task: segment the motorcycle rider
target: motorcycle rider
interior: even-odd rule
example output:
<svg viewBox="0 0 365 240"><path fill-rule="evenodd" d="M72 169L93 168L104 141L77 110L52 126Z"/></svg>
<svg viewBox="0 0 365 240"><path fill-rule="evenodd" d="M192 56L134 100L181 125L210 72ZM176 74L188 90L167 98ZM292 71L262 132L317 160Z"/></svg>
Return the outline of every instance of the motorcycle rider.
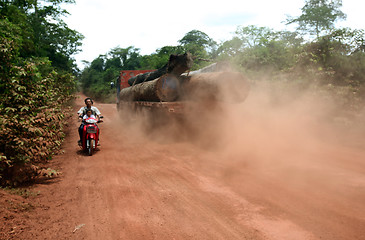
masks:
<svg viewBox="0 0 365 240"><path fill-rule="evenodd" d="M91 118L96 120L96 117L92 114L92 110L91 109L87 109L86 111L86 115L83 116L83 120L85 120Z"/></svg>
<svg viewBox="0 0 365 240"><path fill-rule="evenodd" d="M79 111L78 110L79 119L83 119L83 118L87 113L87 109L90 109L92 113L92 115L96 116L96 118L99 122L100 118L100 116L101 114L97 107L92 106L93 104L93 100L89 97L84 100L84 101L86 105L85 107L81 107ZM83 130L84 126L84 122L81 122L81 124L79 128L79 133L80 139L78 142L78 143L80 146L82 142Z"/></svg>
<svg viewBox="0 0 365 240"><path fill-rule="evenodd" d="M86 106L85 107L81 107L79 111L78 112L79 118L82 118L85 114L86 116L86 111L87 109L91 109L94 116L96 116L97 120L100 120L100 116L101 114L97 107L92 106L93 104L93 100L89 97L84 100Z"/></svg>

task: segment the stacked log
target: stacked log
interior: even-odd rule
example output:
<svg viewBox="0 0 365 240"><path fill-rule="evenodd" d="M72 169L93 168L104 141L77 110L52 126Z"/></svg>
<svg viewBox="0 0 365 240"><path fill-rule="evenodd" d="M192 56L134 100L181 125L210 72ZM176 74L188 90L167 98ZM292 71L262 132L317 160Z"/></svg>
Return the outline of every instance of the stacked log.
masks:
<svg viewBox="0 0 365 240"><path fill-rule="evenodd" d="M182 100L196 101L201 100L209 100L220 101L235 102L239 103L244 101L248 95L249 90L249 86L248 81L241 73L237 72L200 72L194 74L190 76L182 76L180 79L182 83L181 84L180 96Z"/></svg>
<svg viewBox="0 0 365 240"><path fill-rule="evenodd" d="M157 70L156 71L138 75L129 79L127 83L131 86L139 84L145 82L154 80L162 76L163 75L168 74L176 76L178 76L190 69L193 63L192 57L190 53L184 53L186 54L176 55L170 55L168 63L166 64L161 68Z"/></svg>
<svg viewBox="0 0 365 240"><path fill-rule="evenodd" d="M119 93L119 101L143 101L158 102L187 101L210 100L218 101L241 102L245 100L249 91L249 87L247 79L240 72L232 72L231 68L225 63L216 63L202 69L188 73L184 73L192 67L192 57L190 53L186 53L181 55L171 55L167 64L163 67L153 72L138 75L128 80L130 87L122 89Z"/></svg>
<svg viewBox="0 0 365 240"><path fill-rule="evenodd" d="M130 87L122 89L119 93L119 101L146 101L157 102L161 101L165 102L174 101L178 98L179 95L180 83L176 76L172 74L166 74L156 79L151 81L147 81L139 84L134 85Z"/></svg>

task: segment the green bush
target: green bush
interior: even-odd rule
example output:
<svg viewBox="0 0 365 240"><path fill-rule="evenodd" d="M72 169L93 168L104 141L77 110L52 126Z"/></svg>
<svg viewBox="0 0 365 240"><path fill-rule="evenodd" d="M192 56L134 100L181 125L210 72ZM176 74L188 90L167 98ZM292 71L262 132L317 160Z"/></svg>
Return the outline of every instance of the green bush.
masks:
<svg viewBox="0 0 365 240"><path fill-rule="evenodd" d="M56 72L47 58L22 59L18 55L21 39L10 35L16 32L16 27L5 20L0 20L1 27L0 36L0 58L2 65L0 73L1 78L0 105L0 154L0 185L10 185L19 183L30 179L37 172L30 169L37 170L36 164L43 163L50 159L60 146L64 136L63 132L65 115L66 111L63 107L70 100L75 89L75 81L71 74L67 73Z"/></svg>

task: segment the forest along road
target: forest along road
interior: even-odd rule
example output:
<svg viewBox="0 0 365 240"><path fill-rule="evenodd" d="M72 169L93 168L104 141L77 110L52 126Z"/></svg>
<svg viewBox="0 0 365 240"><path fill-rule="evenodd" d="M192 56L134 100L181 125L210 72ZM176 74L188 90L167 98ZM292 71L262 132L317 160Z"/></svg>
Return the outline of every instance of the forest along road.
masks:
<svg viewBox="0 0 365 240"><path fill-rule="evenodd" d="M82 153L77 145L78 135L77 130L78 124L76 114L71 120L72 130L64 144L65 153L54 159L63 173L55 181L35 187L41 192L35 201L45 207L44 215L33 221L33 226L18 236L39 239L172 239L293 239L297 240L304 239L365 239L365 148L340 145L314 137L301 127L295 127L294 121L277 121L278 114L267 125L268 118L256 118L261 114L252 110L257 108L244 108L244 120L232 121L228 128L222 125L216 126L224 130L228 129L229 135L222 133L222 141L212 147L192 141L157 135L146 135L136 127L120 122L115 104L93 104L104 114L104 122L99 124L101 129L100 148L92 157ZM78 98L75 112L82 106L83 98Z"/></svg>

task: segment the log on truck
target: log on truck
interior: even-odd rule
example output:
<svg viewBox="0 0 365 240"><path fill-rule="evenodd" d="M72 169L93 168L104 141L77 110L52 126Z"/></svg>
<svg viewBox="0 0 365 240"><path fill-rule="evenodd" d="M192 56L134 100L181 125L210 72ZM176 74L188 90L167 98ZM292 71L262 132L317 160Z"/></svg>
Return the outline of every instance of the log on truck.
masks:
<svg viewBox="0 0 365 240"><path fill-rule="evenodd" d="M198 73L180 77L180 99L186 101L194 101L205 100L220 101L236 103L239 103L244 101L248 95L249 90L249 86L248 81L241 73L237 72L229 72L225 71L223 72L200 72Z"/></svg>
<svg viewBox="0 0 365 240"><path fill-rule="evenodd" d="M151 81L160 77L163 75L167 74L175 76L178 76L188 70L192 67L193 61L192 57L190 53L184 53L186 54L176 55L170 55L168 62L161 68L155 71L153 71L138 75L129 79L127 83L131 86L141 83L149 81Z"/></svg>
<svg viewBox="0 0 365 240"><path fill-rule="evenodd" d="M190 54L185 54L181 55L171 55L168 63L160 69L146 72L128 79L125 78L125 71L121 71L120 82L120 90L117 95L117 107L119 111L124 108L135 109L162 110L169 113L182 113L187 109L189 105L197 103L201 100L226 101L236 103L243 102L247 97L249 90L249 86L248 81L241 73L233 71L224 64L220 63L216 63L200 70L189 72L192 64L192 59ZM125 86L127 81L130 86Z"/></svg>
<svg viewBox="0 0 365 240"><path fill-rule="evenodd" d="M171 74L166 74L154 80L149 80L132 86L127 88L121 89L119 93L119 101L148 101L157 102L161 101L165 102L178 100L177 99L179 95L180 83L178 79L175 75Z"/></svg>

